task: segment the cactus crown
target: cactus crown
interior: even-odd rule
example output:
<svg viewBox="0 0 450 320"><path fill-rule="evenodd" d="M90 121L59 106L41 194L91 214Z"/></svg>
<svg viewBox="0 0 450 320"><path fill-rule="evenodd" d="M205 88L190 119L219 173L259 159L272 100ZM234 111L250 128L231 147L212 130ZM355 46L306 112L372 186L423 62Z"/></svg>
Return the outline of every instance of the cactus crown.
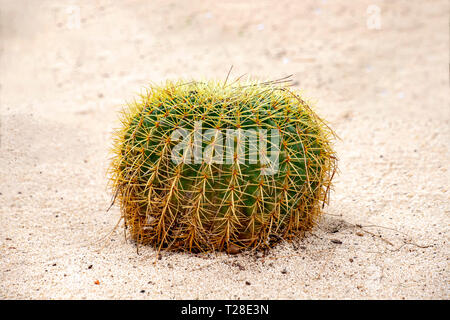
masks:
<svg viewBox="0 0 450 320"><path fill-rule="evenodd" d="M312 227L320 215L321 205L326 203L336 165L336 159L330 143L333 133L298 94L276 82L236 82L229 84L217 81L197 82L168 82L160 86L153 86L122 112L122 127L115 132L112 164L110 168L111 187L120 204L126 228L137 243L150 244L160 249L199 251L268 247L281 238L289 237ZM258 141L255 146L249 141Z"/></svg>

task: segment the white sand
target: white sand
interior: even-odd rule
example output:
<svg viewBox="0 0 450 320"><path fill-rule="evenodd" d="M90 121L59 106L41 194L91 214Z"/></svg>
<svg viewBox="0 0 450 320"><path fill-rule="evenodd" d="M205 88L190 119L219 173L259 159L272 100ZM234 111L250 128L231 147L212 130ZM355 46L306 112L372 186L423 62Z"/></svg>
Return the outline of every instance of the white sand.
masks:
<svg viewBox="0 0 450 320"><path fill-rule="evenodd" d="M0 273L0 297L6 299L127 298L212 298L251 299L348 298L449 299L449 145L450 141L448 1L339 1L252 1L242 4L236 0L211 6L211 1L168 2L164 1L128 1L121 4L111 1L29 1L1 0L0 99L1 106L0 149ZM273 79L292 74L298 88L315 101L318 113L328 120L342 140L335 143L341 164L331 203L321 224L302 240L280 244L264 258L248 254L229 256L222 254L206 256L170 253L155 261L154 249L142 247L138 256L134 244L125 243L121 227L105 241L96 242L113 228L120 214L117 207L106 213L110 198L105 178L111 131L121 104L149 82L178 77L199 78L224 78L232 63L234 77L246 73L265 79ZM381 8L381 30L368 29L366 9L371 3ZM383 239L355 228L351 224L384 226L363 228ZM81 19L78 29L76 18L78 7Z"/></svg>

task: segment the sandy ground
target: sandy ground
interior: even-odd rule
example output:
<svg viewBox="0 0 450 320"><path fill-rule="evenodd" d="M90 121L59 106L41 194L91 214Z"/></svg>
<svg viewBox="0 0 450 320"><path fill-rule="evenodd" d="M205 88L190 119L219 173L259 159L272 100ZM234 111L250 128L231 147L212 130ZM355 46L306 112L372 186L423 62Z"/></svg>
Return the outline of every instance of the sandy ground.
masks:
<svg viewBox="0 0 450 320"><path fill-rule="evenodd" d="M450 298L449 249L449 157L450 129L449 80L449 3L444 1L319 1L206 1L31 1L1 0L0 125L0 272L0 297L4 299L111 299L213 299L394 298L446 299ZM106 172L111 131L116 125L117 111L149 82L178 77L224 79L232 64L232 78L246 73L262 79L275 79L292 73L296 88L315 101L317 112L329 121L341 139L335 143L341 164L331 202L320 225L303 239L280 244L263 257L251 253L229 256L225 254L202 255L166 253L158 261L152 248L141 248L139 256L133 243L125 241L121 227L103 240L114 227L120 214L117 206L107 213L111 195L106 188Z"/></svg>

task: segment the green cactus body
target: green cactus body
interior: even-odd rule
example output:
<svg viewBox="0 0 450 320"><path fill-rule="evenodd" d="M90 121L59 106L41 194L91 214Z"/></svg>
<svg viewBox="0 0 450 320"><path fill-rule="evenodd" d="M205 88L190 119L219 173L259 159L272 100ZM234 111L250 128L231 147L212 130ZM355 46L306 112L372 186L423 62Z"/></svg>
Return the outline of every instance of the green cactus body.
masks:
<svg viewBox="0 0 450 320"><path fill-rule="evenodd" d="M290 237L312 227L320 215L322 205L326 200L336 166L336 159L330 144L333 133L317 116L300 96L289 89L271 82L263 83L256 82L227 84L211 82L168 82L161 86L151 87L139 101L132 104L123 112L122 127L115 133L114 154L110 171L113 191L119 201L126 228L137 243L150 244L159 249L199 251L246 249L271 246L277 240ZM278 150L278 161L267 161ZM260 151L263 145L269 146L266 153ZM249 141L258 141L257 148Z"/></svg>

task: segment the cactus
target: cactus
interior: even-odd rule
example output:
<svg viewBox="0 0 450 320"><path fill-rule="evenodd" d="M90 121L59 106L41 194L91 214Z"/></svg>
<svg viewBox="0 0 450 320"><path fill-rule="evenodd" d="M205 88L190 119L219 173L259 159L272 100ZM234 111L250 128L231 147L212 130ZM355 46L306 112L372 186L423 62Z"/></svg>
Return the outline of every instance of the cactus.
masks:
<svg viewBox="0 0 450 320"><path fill-rule="evenodd" d="M299 95L281 82L273 81L266 82L248 81L244 83L238 80L228 84L218 81L196 82L167 82L160 86L152 86L122 112L121 126L114 134L113 156L110 168L110 183L114 196L119 201L125 227L136 244L149 244L160 250L212 251L219 250L234 252L249 248L269 248L279 240L298 235L314 226L328 197L337 161L330 143L335 134L311 109ZM250 141L259 143L251 145Z"/></svg>

